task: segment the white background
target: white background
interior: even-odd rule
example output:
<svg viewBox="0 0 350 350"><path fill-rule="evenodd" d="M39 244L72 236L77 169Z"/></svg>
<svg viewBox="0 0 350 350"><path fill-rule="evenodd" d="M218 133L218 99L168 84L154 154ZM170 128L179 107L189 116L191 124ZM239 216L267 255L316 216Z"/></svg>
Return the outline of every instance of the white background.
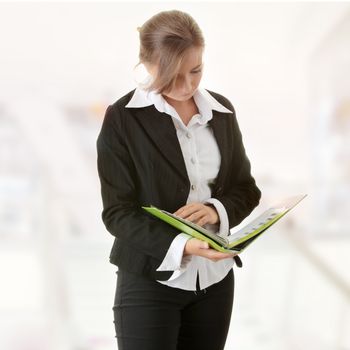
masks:
<svg viewBox="0 0 350 350"><path fill-rule="evenodd" d="M102 2L50 2L0 2L0 330L0 348L10 350L71 349L108 350L116 348L112 310L116 278L115 267L107 261L113 238L104 228L100 216L102 206L96 166L95 143L106 107L135 87L133 68L138 62L138 27L158 11L176 8L190 13L202 28L206 42L202 86L225 95L234 104L255 179L263 192L262 207L274 199L297 193L309 193L308 198L242 255L244 268L236 271L236 295L227 349L250 350L285 350L290 349L341 350L350 349L350 280L348 270L349 233L348 224L350 183L350 53L350 5L346 2L161 2Z"/></svg>

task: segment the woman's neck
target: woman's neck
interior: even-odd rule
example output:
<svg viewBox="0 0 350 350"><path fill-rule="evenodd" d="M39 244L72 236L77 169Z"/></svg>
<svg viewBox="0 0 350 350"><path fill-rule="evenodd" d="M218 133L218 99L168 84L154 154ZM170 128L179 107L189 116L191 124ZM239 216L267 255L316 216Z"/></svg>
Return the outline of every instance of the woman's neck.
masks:
<svg viewBox="0 0 350 350"><path fill-rule="evenodd" d="M193 97L185 101L179 101L175 100L163 95L163 97L170 105L176 109L185 109L193 107L194 101Z"/></svg>
<svg viewBox="0 0 350 350"><path fill-rule="evenodd" d="M193 115L197 114L199 111L193 97L186 101L177 101L167 98L169 97L163 96L168 103L174 108L182 120L185 125L187 126Z"/></svg>

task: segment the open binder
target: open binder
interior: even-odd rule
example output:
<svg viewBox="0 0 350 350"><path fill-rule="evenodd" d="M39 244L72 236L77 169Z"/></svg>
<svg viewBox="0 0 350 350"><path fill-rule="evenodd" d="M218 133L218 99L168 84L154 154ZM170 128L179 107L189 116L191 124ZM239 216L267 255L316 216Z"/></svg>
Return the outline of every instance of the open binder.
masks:
<svg viewBox="0 0 350 350"><path fill-rule="evenodd" d="M150 207L141 207L146 211L173 226L181 231L201 240L208 242L211 247L222 252L235 252L240 253L246 248L258 237L270 227L284 216L302 200L307 196L304 194L287 198L284 200L274 205L265 211L238 231L226 235L214 233L188 220L179 217L171 213L151 205Z"/></svg>

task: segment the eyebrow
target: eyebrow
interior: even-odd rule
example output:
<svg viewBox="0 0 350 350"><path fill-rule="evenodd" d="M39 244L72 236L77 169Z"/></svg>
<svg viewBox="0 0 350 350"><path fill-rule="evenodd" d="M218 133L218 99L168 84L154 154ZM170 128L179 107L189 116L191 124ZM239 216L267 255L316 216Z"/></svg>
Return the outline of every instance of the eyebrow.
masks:
<svg viewBox="0 0 350 350"><path fill-rule="evenodd" d="M203 65L203 61L202 63L198 65L190 70L192 73L192 71L197 69ZM176 74L179 75L181 75L181 73Z"/></svg>
<svg viewBox="0 0 350 350"><path fill-rule="evenodd" d="M194 70L198 68L202 65L202 63L198 65L195 67L191 69Z"/></svg>

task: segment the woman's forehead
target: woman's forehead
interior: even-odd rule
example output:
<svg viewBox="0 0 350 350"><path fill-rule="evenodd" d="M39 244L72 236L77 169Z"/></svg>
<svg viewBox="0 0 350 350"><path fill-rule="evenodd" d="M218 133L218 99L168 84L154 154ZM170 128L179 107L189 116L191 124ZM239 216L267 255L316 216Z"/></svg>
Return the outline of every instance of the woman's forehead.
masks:
<svg viewBox="0 0 350 350"><path fill-rule="evenodd" d="M188 53L184 56L182 63L180 67L180 72L185 71L192 70L199 67L202 63L203 50L200 48L192 48L194 49L190 49Z"/></svg>

